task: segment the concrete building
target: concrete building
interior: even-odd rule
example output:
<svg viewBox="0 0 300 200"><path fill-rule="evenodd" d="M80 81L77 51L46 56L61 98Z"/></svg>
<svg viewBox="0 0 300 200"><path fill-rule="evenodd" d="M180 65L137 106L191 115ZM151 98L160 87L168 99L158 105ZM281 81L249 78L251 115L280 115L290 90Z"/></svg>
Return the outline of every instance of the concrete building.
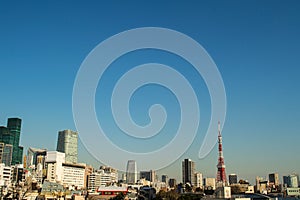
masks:
<svg viewBox="0 0 300 200"><path fill-rule="evenodd" d="M202 173L197 172L197 173L194 174L195 178L194 179L195 181L193 185L196 187L204 188L203 187L203 177Z"/></svg>
<svg viewBox="0 0 300 200"><path fill-rule="evenodd" d="M42 159L40 163L43 165L45 164L45 159L47 152L47 150L45 149L41 149L37 148L29 147L27 153L27 167L33 166L36 167L38 163L37 157L38 158L39 156L41 160ZM41 158L43 157L44 159Z"/></svg>
<svg viewBox="0 0 300 200"><path fill-rule="evenodd" d="M65 162L68 163L77 163L78 151L78 133L74 131L70 130L62 130L64 131L59 131L58 136L57 147L57 151L65 153Z"/></svg>
<svg viewBox="0 0 300 200"><path fill-rule="evenodd" d="M45 162L47 166L47 179L49 182L58 183L62 184L63 178L63 170L62 165L65 161L65 153L60 152L56 151L47 151L46 158Z"/></svg>
<svg viewBox="0 0 300 200"><path fill-rule="evenodd" d="M85 188L85 165L81 164L63 163L62 162L63 174L62 173L63 181L63 185L66 187L75 187L79 189L81 189Z"/></svg>
<svg viewBox="0 0 300 200"><path fill-rule="evenodd" d="M135 160L129 160L127 164L126 177L126 182L130 184L135 184L137 181L137 165Z"/></svg>
<svg viewBox="0 0 300 200"><path fill-rule="evenodd" d="M214 178L205 178L204 180L204 184L205 188L209 188L209 187L213 189L214 191L216 188L216 179Z"/></svg>
<svg viewBox="0 0 300 200"><path fill-rule="evenodd" d="M45 160L47 167L47 181L54 183L58 183L63 185L66 187L76 187L79 189L85 188L85 183L86 165L84 164L80 164L66 163L65 160L65 153L60 152L56 151L48 151L46 156L46 160Z"/></svg>
<svg viewBox="0 0 300 200"><path fill-rule="evenodd" d="M12 179L11 177L12 183L17 183L24 182L25 178L24 167L23 169L23 164L17 164L13 166L11 166L12 175L11 173L11 175Z"/></svg>
<svg viewBox="0 0 300 200"><path fill-rule="evenodd" d="M88 184L88 190L95 191L96 191L98 187L104 187L110 185L114 184L112 183L117 183L118 179L118 174L117 170L110 167L107 167L101 166L99 170L95 170L92 174L89 175Z"/></svg>
<svg viewBox="0 0 300 200"><path fill-rule="evenodd" d="M182 178L183 184L190 183L192 186L195 182L195 175L194 177L195 171L195 163L190 159L184 159L182 162Z"/></svg>
<svg viewBox="0 0 300 200"><path fill-rule="evenodd" d="M12 176L11 175L11 171L12 173L11 167L7 166L6 167L4 163L0 163L0 186L9 186L11 183Z"/></svg>
<svg viewBox="0 0 300 200"><path fill-rule="evenodd" d="M84 184L85 188L88 188L88 184L89 174L90 176L93 172L93 167L90 165L86 165L85 167L85 171Z"/></svg>

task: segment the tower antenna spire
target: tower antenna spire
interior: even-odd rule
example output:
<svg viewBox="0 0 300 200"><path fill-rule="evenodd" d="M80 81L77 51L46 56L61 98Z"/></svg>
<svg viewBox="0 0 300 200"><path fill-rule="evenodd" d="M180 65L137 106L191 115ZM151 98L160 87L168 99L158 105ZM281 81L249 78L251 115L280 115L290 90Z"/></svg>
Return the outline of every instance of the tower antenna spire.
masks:
<svg viewBox="0 0 300 200"><path fill-rule="evenodd" d="M222 138L220 124L220 120L218 123L218 150L219 154L217 168L217 181L218 183L222 183L222 185L226 185L227 184L225 168L225 164L223 155Z"/></svg>

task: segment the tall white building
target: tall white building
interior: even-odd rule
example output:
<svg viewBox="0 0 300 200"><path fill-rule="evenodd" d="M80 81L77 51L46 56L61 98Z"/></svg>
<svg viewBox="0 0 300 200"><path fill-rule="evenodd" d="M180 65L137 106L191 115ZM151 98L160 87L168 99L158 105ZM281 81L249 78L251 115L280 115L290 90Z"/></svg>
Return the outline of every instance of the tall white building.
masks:
<svg viewBox="0 0 300 200"><path fill-rule="evenodd" d="M65 153L65 162L70 163L77 163L78 151L78 133L74 131L70 130L62 130L64 131L59 131L58 136L57 147L57 151Z"/></svg>
<svg viewBox="0 0 300 200"><path fill-rule="evenodd" d="M49 182L53 182L62 183L63 179L63 169L62 165L65 161L65 153L60 152L56 151L47 151L45 162L47 166L47 179Z"/></svg>
<svg viewBox="0 0 300 200"><path fill-rule="evenodd" d="M74 186L80 188L84 188L85 186L84 182L85 180L85 164L79 164L65 163L65 153L60 152L56 151L48 151L46 156L47 174L47 179L49 182L53 182L62 184L67 187Z"/></svg>
<svg viewBox="0 0 300 200"><path fill-rule="evenodd" d="M202 173L197 172L196 174L195 172L195 183L193 184L195 187L199 187L202 188L203 186L203 178Z"/></svg>
<svg viewBox="0 0 300 200"><path fill-rule="evenodd" d="M12 172L11 167L7 166L6 167L4 163L1 163L0 166L0 186L6 186L10 185L11 181L11 170Z"/></svg>
<svg viewBox="0 0 300 200"><path fill-rule="evenodd" d="M126 177L126 182L131 184L135 184L137 181L137 165L135 160L129 160L127 164Z"/></svg>

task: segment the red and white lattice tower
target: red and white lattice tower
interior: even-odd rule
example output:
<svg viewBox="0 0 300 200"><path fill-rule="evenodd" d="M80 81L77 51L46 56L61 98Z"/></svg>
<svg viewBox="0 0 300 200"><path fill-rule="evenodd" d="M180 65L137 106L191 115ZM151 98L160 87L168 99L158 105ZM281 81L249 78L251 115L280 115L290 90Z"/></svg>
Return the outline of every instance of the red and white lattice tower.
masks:
<svg viewBox="0 0 300 200"><path fill-rule="evenodd" d="M217 168L217 183L223 183L223 185L225 185L227 184L225 168L224 158L223 154L222 143L222 138L220 126L220 122L218 122L218 150L219 154Z"/></svg>

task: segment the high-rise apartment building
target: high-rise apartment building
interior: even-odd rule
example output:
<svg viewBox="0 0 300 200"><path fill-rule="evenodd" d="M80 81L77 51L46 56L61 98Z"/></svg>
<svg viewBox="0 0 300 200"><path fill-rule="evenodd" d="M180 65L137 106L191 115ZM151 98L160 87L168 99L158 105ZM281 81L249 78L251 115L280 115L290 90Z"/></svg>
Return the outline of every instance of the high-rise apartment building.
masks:
<svg viewBox="0 0 300 200"><path fill-rule="evenodd" d="M137 165L135 160L129 160L127 164L126 177L126 182L131 184L135 184L137 181Z"/></svg>
<svg viewBox="0 0 300 200"><path fill-rule="evenodd" d="M12 152L12 156L11 165L20 164L23 162L23 147L21 146L19 146L20 139L21 127L22 120L18 118L9 118L7 123L7 127L1 126L0 129L0 142L4 142L3 143L12 145L13 150Z"/></svg>
<svg viewBox="0 0 300 200"><path fill-rule="evenodd" d="M195 183L195 163L190 159L184 159L182 162L182 178L183 184L190 183L191 185Z"/></svg>
<svg viewBox="0 0 300 200"><path fill-rule="evenodd" d="M203 188L203 177L202 173L197 172L197 173L194 174L195 178L195 183L193 185L196 187Z"/></svg>
<svg viewBox="0 0 300 200"><path fill-rule="evenodd" d="M65 159L66 163L77 163L78 149L78 133L74 131L70 130L62 130L64 131L59 131L58 136L57 147L57 151L65 153Z"/></svg>

